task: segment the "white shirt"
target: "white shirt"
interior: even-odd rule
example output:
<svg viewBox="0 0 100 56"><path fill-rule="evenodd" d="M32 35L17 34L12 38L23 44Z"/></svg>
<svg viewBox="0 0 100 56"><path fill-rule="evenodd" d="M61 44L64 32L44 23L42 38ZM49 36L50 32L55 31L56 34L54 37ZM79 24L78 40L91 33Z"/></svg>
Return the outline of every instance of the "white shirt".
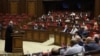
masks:
<svg viewBox="0 0 100 56"><path fill-rule="evenodd" d="M70 34L74 34L79 30L77 28L73 28L70 33Z"/></svg>
<svg viewBox="0 0 100 56"><path fill-rule="evenodd" d="M66 27L62 32L64 32L68 29Z"/></svg>
<svg viewBox="0 0 100 56"><path fill-rule="evenodd" d="M73 46L68 48L67 49L64 53L64 55L69 55L78 53L82 52L86 52L85 51L84 47L77 44Z"/></svg>

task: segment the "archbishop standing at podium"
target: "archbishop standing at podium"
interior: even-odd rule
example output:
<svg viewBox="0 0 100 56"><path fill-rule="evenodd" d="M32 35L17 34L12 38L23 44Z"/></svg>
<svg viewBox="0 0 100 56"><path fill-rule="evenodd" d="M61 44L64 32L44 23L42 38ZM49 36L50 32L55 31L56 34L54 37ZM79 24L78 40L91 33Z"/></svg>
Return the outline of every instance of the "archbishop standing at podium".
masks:
<svg viewBox="0 0 100 56"><path fill-rule="evenodd" d="M10 21L6 29L5 38L5 52L12 52L12 38L11 33L13 33L13 23L14 22Z"/></svg>

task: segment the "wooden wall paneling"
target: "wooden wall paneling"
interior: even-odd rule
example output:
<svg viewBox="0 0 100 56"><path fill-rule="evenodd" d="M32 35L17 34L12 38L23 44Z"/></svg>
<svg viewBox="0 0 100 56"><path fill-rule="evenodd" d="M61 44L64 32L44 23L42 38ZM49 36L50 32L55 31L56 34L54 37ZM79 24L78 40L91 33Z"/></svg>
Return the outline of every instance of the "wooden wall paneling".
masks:
<svg viewBox="0 0 100 56"><path fill-rule="evenodd" d="M3 13L8 13L8 0L3 0Z"/></svg>
<svg viewBox="0 0 100 56"><path fill-rule="evenodd" d="M20 0L18 6L19 7L18 12L19 14L26 13L27 13L26 6L26 0Z"/></svg>
<svg viewBox="0 0 100 56"><path fill-rule="evenodd" d="M27 12L30 16L31 13L32 16L36 16L36 2L32 1L28 1L27 4Z"/></svg>
<svg viewBox="0 0 100 56"><path fill-rule="evenodd" d="M2 4L3 0L0 0L0 13L3 13L3 2Z"/></svg>
<svg viewBox="0 0 100 56"><path fill-rule="evenodd" d="M18 14L18 2L14 1L11 1L10 4L10 12L13 16L13 14Z"/></svg>
<svg viewBox="0 0 100 56"><path fill-rule="evenodd" d="M100 16L100 0L95 0L95 11L94 11L96 18L99 14Z"/></svg>
<svg viewBox="0 0 100 56"><path fill-rule="evenodd" d="M39 17L44 13L43 4L42 0L40 1L38 1L37 4L37 17Z"/></svg>

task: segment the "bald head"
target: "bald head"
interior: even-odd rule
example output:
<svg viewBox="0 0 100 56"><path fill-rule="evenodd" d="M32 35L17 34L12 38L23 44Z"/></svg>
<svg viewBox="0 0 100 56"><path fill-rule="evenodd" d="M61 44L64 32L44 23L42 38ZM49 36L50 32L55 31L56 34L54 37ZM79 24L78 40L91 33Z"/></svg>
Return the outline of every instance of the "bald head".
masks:
<svg viewBox="0 0 100 56"><path fill-rule="evenodd" d="M91 38L93 37L87 37L86 39L86 43L89 43L95 41Z"/></svg>

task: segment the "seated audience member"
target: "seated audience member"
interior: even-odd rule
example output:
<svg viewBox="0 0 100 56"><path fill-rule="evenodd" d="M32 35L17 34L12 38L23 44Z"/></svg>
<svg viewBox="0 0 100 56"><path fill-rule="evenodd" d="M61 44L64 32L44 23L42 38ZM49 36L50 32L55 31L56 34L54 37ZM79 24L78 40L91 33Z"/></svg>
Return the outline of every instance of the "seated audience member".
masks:
<svg viewBox="0 0 100 56"><path fill-rule="evenodd" d="M99 28L98 24L99 23L95 22L94 21L93 30L98 30Z"/></svg>
<svg viewBox="0 0 100 56"><path fill-rule="evenodd" d="M82 38L87 38L89 35L89 31L86 25L85 27L84 25L84 29L82 33Z"/></svg>
<svg viewBox="0 0 100 56"><path fill-rule="evenodd" d="M75 11L74 13L73 11L70 15L71 17L72 15L72 17L76 15Z"/></svg>
<svg viewBox="0 0 100 56"><path fill-rule="evenodd" d="M70 34L74 35L78 30L75 26L74 24L73 27L71 30Z"/></svg>
<svg viewBox="0 0 100 56"><path fill-rule="evenodd" d="M80 27L80 25L78 21L77 22L76 20L74 25L78 28Z"/></svg>
<svg viewBox="0 0 100 56"><path fill-rule="evenodd" d="M98 19L100 22L100 15L98 15Z"/></svg>
<svg viewBox="0 0 100 56"><path fill-rule="evenodd" d="M69 30L67 25L65 25L63 30L61 31L63 32L67 32L68 34Z"/></svg>
<svg viewBox="0 0 100 56"><path fill-rule="evenodd" d="M80 46L76 40L71 40L70 45L71 43L71 47L67 48L67 49L64 53L64 55L70 55L82 52L86 52L85 51L84 47Z"/></svg>
<svg viewBox="0 0 100 56"><path fill-rule="evenodd" d="M85 29L81 26L77 32L77 33L82 39L82 34L84 30Z"/></svg>
<svg viewBox="0 0 100 56"><path fill-rule="evenodd" d="M22 28L26 30L28 29L28 26L27 25L23 25L23 27Z"/></svg>
<svg viewBox="0 0 100 56"><path fill-rule="evenodd" d="M44 21L45 23L46 19L46 15L43 14L41 17L42 21Z"/></svg>
<svg viewBox="0 0 100 56"><path fill-rule="evenodd" d="M62 44L60 49L59 47L59 51L60 55L63 55L64 53L67 49L67 45L63 43Z"/></svg>
<svg viewBox="0 0 100 56"><path fill-rule="evenodd" d="M77 37L79 36L75 37L76 40L80 46L84 46L82 45L84 44L82 39L80 38L82 37Z"/></svg>
<svg viewBox="0 0 100 56"><path fill-rule="evenodd" d="M75 19L79 19L81 18L77 15L76 14Z"/></svg>
<svg viewBox="0 0 100 56"><path fill-rule="evenodd" d="M37 30L39 28L38 24L35 24L33 27L34 30Z"/></svg>
<svg viewBox="0 0 100 56"><path fill-rule="evenodd" d="M57 21L57 26L62 26L62 22L61 21Z"/></svg>
<svg viewBox="0 0 100 56"><path fill-rule="evenodd" d="M54 22L54 18L51 14L51 16L49 16L49 20L50 22Z"/></svg>
<svg viewBox="0 0 100 56"><path fill-rule="evenodd" d="M46 28L44 24L42 24L41 23L40 30L46 30Z"/></svg>
<svg viewBox="0 0 100 56"><path fill-rule="evenodd" d="M86 26L85 22L84 21L81 25L80 23L80 27L82 27L82 28Z"/></svg>
<svg viewBox="0 0 100 56"><path fill-rule="evenodd" d="M89 51L96 50L100 49L100 46L96 43L95 42L91 37L87 37L85 41L85 45L84 46L86 51Z"/></svg>
<svg viewBox="0 0 100 56"><path fill-rule="evenodd" d="M66 23L72 21L68 18L66 18L65 21Z"/></svg>
<svg viewBox="0 0 100 56"><path fill-rule="evenodd" d="M76 31L74 35L72 35L72 40L76 40L76 37L80 37Z"/></svg>
<svg viewBox="0 0 100 56"><path fill-rule="evenodd" d="M100 37L99 34L94 34L93 39L94 37L94 40L98 45L100 41Z"/></svg>

